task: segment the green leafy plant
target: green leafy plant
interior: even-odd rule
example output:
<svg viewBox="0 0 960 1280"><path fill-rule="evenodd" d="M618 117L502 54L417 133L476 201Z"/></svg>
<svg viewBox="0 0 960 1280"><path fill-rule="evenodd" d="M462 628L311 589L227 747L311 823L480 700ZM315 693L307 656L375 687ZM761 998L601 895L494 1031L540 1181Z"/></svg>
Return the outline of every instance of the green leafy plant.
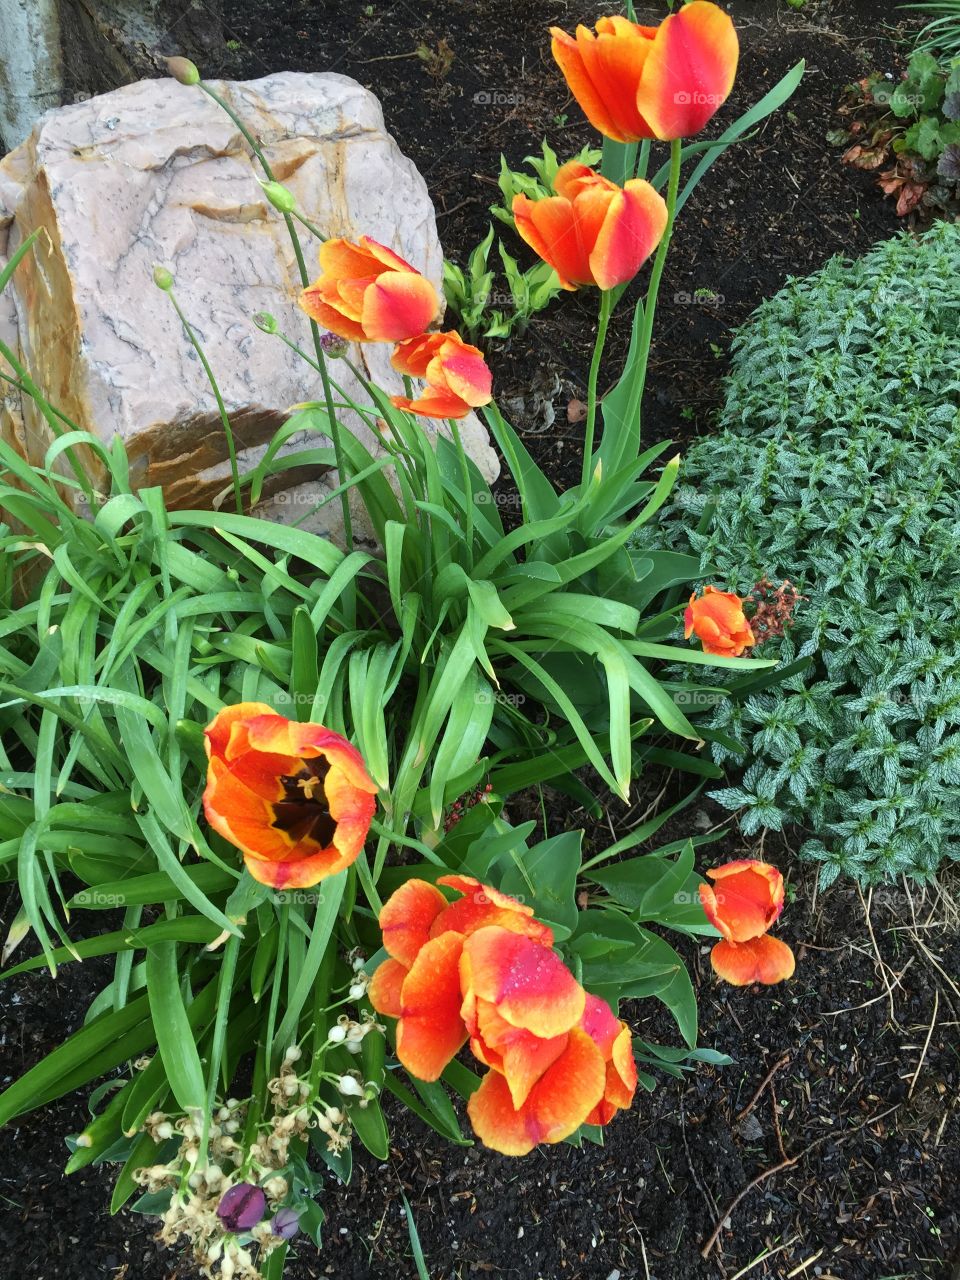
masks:
<svg viewBox="0 0 960 1280"><path fill-rule="evenodd" d="M800 855L821 864L824 885L842 872L868 884L904 874L922 880L960 854L960 620L957 604L960 513L960 230L944 222L918 241L903 237L882 245L857 262L833 261L808 280L795 281L760 308L737 336L721 421L723 432L693 447L684 462L683 484L671 513L673 546L701 555L703 574L724 576L744 589L765 574L793 580L806 598L787 637L762 647L784 663L784 684L718 702L710 727L742 745L711 744L713 759L744 767L743 780L713 796L739 812L746 835L794 821L808 832Z"/></svg>
<svg viewBox="0 0 960 1280"><path fill-rule="evenodd" d="M916 10L926 14L935 15L919 33L917 37L917 48L948 59L960 56L960 3L956 0L929 0L925 3L909 4L900 6L907 10Z"/></svg>
<svg viewBox="0 0 960 1280"><path fill-rule="evenodd" d="M877 182L886 194L897 197L897 213L902 217L920 207L944 211L955 201L960 180L960 58L944 66L926 49L918 49L911 57L905 77L895 84L878 72L847 88L844 112L855 117L851 128L834 130L827 136L836 145L845 145L843 160L860 168L876 170L893 160L893 166L879 173Z"/></svg>
<svg viewBox="0 0 960 1280"><path fill-rule="evenodd" d="M502 295L494 289L495 271L488 266L489 255L494 239L493 226L471 253L464 271L445 258L443 269L443 284L447 303L459 318L464 329L470 338L508 338L515 332L524 333L533 315L544 309L562 291L555 270L541 260L522 270L517 261L509 255L498 238L497 246L507 287Z"/></svg>

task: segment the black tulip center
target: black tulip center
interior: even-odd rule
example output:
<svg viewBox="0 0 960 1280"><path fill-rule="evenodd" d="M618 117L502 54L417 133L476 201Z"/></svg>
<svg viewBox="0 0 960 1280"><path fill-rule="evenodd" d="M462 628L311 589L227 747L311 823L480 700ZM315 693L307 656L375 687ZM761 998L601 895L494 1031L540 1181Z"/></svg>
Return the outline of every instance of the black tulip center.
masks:
<svg viewBox="0 0 960 1280"><path fill-rule="evenodd" d="M283 798L273 804L274 816L272 826L286 832L294 842L310 838L323 848L331 846L336 828L336 823L330 814L324 784L330 765L323 756L302 761L302 768L297 774L280 776L280 781L284 789Z"/></svg>

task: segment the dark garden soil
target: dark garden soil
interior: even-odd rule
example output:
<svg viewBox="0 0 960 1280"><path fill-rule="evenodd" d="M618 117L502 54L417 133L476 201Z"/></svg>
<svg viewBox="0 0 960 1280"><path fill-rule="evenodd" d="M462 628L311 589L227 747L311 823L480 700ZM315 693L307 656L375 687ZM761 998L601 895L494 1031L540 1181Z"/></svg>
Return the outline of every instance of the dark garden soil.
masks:
<svg viewBox="0 0 960 1280"><path fill-rule="evenodd" d="M714 984L706 946L680 941L701 998L702 1043L732 1055L732 1067L702 1067L681 1082L665 1078L608 1129L606 1146L544 1148L516 1162L478 1148L454 1149L406 1114L393 1113L392 1154L385 1166L358 1152L353 1184L327 1192L324 1250L300 1246L289 1280L416 1276L400 1196L404 1190L414 1210L431 1280L489 1276L511 1280L692 1280L710 1276L858 1280L960 1280L960 938L949 892L886 889L866 904L850 884L816 896L812 876L780 840L762 851L788 872L792 896L781 932L798 953L797 977L780 989L739 990ZM749 142L724 155L686 208L668 264L646 401L647 438L686 440L711 428L730 335L764 296L838 252L854 256L898 229L893 210L865 175L843 167L824 141L842 85L876 66L896 72L905 59L886 24L901 20L889 0L809 1L797 10L772 0L739 0L734 6L744 51L734 104L743 109L803 56L808 72L794 99ZM582 5L536 0L388 0L370 5L349 0L237 0L226 5L235 48L227 73L251 77L279 69L337 70L361 80L381 96L388 126L428 179L447 253L462 262L485 229L501 150L515 164L547 135L561 155L592 140L551 63L544 29L590 17ZM0 1142L0 1274L31 1280L160 1280L174 1274L174 1256L156 1246L146 1221L128 1214L105 1218L110 1176L99 1168L63 1179L63 1137L85 1123L85 1098L75 1095L18 1121ZM558 483L576 479L581 435L566 422L565 403L582 395L593 333L592 297L587 292L564 299L510 345L490 348L500 395L526 400L525 440ZM0 984L2 1082L17 1076L75 1028L109 969L95 961ZM646 1039L675 1043L668 1016L645 1005L623 1010ZM707 801L676 818L659 840L708 829L723 816ZM651 775L629 814L611 805L610 824L619 832L636 823L664 784ZM563 797L547 797L550 829L584 823ZM537 389L555 402L558 421L546 432L530 404ZM741 854L744 844L731 833L710 849L718 861ZM611 350L624 351L628 328L626 305ZM3 935L16 912L12 893L0 911ZM699 288L717 295L709 307L688 301ZM708 1261L700 1255L720 1223Z"/></svg>

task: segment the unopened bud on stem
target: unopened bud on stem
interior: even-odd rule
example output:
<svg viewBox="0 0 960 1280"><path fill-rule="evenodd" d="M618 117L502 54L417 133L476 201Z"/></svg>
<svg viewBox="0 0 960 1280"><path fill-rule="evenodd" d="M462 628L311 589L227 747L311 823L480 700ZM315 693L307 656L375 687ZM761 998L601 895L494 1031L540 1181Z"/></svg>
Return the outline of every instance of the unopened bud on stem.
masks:
<svg viewBox="0 0 960 1280"><path fill-rule="evenodd" d="M201 77L195 64L187 58L180 56L166 58L167 72L181 84L189 86L199 84Z"/></svg>

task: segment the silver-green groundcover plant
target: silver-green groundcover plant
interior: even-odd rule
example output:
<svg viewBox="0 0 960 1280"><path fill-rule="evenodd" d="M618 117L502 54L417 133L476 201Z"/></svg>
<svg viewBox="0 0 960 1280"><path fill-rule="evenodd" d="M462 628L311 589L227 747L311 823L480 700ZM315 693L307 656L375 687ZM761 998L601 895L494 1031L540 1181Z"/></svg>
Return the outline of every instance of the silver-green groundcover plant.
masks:
<svg viewBox="0 0 960 1280"><path fill-rule="evenodd" d="M742 700L719 700L710 728L742 745L711 744L713 759L744 771L736 785L711 794L740 817L746 835L794 821L809 832L799 853L820 864L822 885L843 873L869 884L901 875L927 880L943 862L960 859L960 289L960 227L942 222L918 241L908 234L881 245L855 263L834 260L809 279L795 281L759 308L737 337L721 420L724 430L690 449L666 528L672 546L701 555L702 571L745 591L764 574L792 580L806 598L794 627L780 643L783 682Z"/></svg>

